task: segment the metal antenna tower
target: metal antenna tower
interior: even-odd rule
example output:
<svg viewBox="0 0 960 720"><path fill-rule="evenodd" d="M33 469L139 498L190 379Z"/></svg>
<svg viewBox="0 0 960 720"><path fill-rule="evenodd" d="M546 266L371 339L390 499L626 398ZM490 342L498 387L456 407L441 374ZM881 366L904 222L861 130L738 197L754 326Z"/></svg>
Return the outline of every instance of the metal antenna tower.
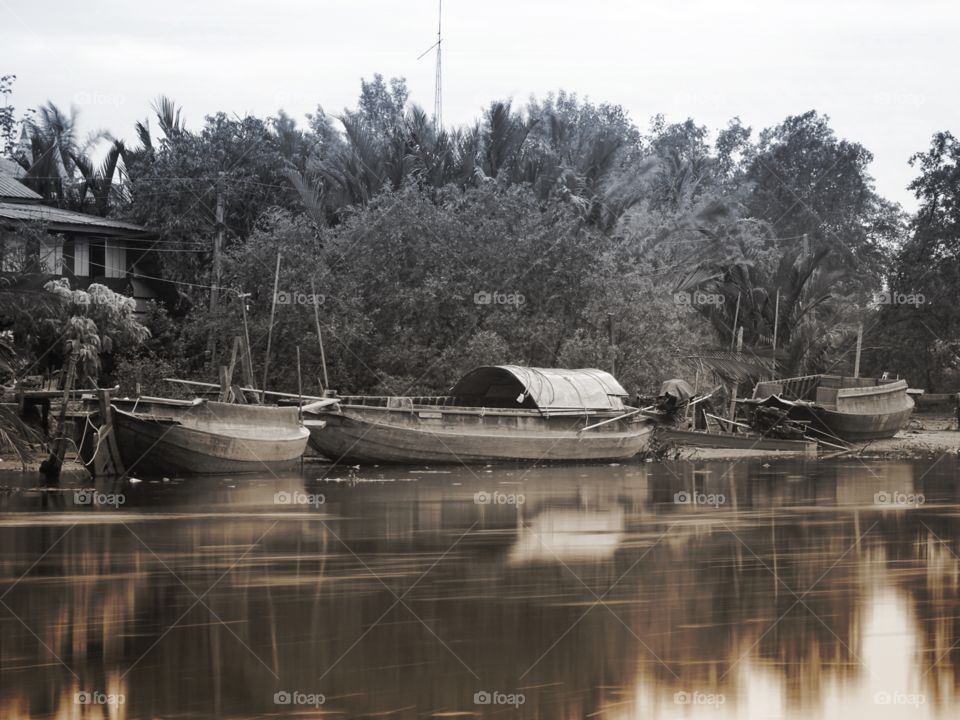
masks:
<svg viewBox="0 0 960 720"><path fill-rule="evenodd" d="M438 38L437 42L421 55L418 59L420 59L436 46L437 51L436 60L435 92L434 119L435 128L435 132L439 133L442 128L442 90L441 67L441 32L442 10L442 0L439 0L438 17Z"/></svg>

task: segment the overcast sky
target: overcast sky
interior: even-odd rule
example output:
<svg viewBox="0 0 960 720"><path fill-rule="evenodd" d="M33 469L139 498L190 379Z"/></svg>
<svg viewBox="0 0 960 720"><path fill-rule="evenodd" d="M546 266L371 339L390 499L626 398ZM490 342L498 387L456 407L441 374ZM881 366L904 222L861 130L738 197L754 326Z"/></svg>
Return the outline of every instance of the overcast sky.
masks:
<svg viewBox="0 0 960 720"><path fill-rule="evenodd" d="M656 112L675 122L691 117L714 133L736 115L756 132L811 109L830 116L836 135L862 144L876 156L871 169L879 193L911 210L917 205L905 188L916 173L906 163L911 154L928 149L933 132L958 129L957 39L960 26L960 2L744 2L704 3L673 0L652 4L599 0L538 2L445 0L443 7L443 118L446 125L471 122L489 100L511 96L518 102L562 88L594 101L621 104L643 132ZM78 106L83 131L101 127L132 141L134 120L150 116L149 102L163 92L183 107L190 129L200 128L204 116L219 111L267 116L282 108L299 120L319 103L333 113L356 105L362 76L406 77L412 101L433 110L435 53L416 59L437 40L437 0L318 2L229 0L71 3L0 0L0 75L17 74L11 103L20 111L49 100L62 107Z"/></svg>

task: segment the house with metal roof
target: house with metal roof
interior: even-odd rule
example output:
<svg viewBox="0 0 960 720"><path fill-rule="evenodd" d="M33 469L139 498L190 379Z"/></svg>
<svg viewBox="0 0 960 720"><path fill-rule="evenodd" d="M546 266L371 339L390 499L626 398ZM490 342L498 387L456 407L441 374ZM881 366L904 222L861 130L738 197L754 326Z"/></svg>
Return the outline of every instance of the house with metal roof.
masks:
<svg viewBox="0 0 960 720"><path fill-rule="evenodd" d="M135 298L140 312L144 312L149 300L162 301L171 311L178 304L179 297L174 284L161 279L160 255L156 252L157 234L135 224L62 209L42 204L43 197L22 183L27 172L13 161L0 157L0 269L4 273L22 273L27 267L53 278L66 277L74 288L84 289L94 282ZM24 226L42 229L40 242L27 248L22 236L10 231Z"/></svg>

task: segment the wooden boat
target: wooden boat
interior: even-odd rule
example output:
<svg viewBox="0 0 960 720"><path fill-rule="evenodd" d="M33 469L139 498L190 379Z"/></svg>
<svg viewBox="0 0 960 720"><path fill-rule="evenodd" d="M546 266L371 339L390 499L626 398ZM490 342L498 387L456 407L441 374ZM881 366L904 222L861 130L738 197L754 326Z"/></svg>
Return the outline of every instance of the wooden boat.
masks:
<svg viewBox="0 0 960 720"><path fill-rule="evenodd" d="M753 398L742 402L749 416L757 407L773 408L787 413L789 419L808 423L808 431L815 436L853 442L892 437L908 424L915 402L907 395L907 381L867 378L856 378L826 375L814 375L760 383L756 386Z"/></svg>
<svg viewBox="0 0 960 720"><path fill-rule="evenodd" d="M326 422L324 429L311 429L310 446L332 460L365 463L429 464L528 461L591 461L629 459L646 445L654 425L623 403L628 394L609 373L593 369L570 370L499 366L479 368L465 375L445 397L396 397L344 396L331 401L329 406L316 409L316 416Z"/></svg>
<svg viewBox="0 0 960 720"><path fill-rule="evenodd" d="M109 407L101 409L101 438L113 429L114 441L100 442L96 451L116 455L106 466L113 468L110 474L174 474L230 474L275 471L293 466L304 453L310 432L301 424L297 408L231 404L199 400L190 402L156 398L146 399L109 400Z"/></svg>
<svg viewBox="0 0 960 720"><path fill-rule="evenodd" d="M672 442L680 446L727 449L733 449L804 453L810 455L817 456L817 443L813 441L795 440L765 437L755 434L745 434L725 432L711 433L673 428L662 428L657 431L657 438L661 443Z"/></svg>

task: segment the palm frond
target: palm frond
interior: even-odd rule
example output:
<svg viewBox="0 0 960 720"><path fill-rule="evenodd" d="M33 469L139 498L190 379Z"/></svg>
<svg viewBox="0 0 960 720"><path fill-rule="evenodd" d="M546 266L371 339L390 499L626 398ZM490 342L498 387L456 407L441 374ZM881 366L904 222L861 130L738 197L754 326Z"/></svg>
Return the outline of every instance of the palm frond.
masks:
<svg viewBox="0 0 960 720"><path fill-rule="evenodd" d="M16 413L4 407L0 407L0 441L5 442L11 446L18 457L25 473L27 469L27 462L32 459L33 450L30 443L40 442L40 438L17 417Z"/></svg>

